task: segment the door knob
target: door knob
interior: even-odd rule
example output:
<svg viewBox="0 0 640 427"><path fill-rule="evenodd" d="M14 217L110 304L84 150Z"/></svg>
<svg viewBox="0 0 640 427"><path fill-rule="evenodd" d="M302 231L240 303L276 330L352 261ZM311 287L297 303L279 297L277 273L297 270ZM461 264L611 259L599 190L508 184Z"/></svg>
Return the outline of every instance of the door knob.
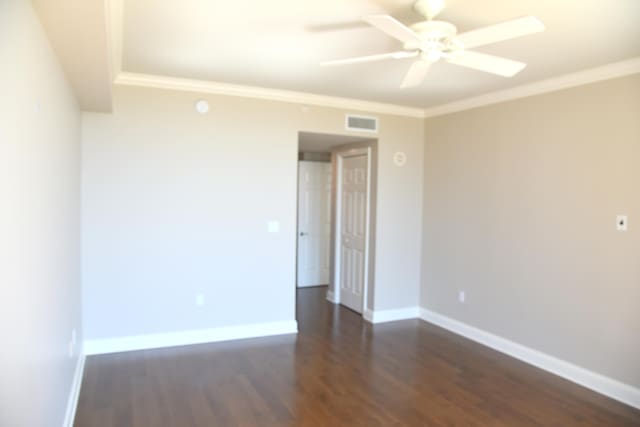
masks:
<svg viewBox="0 0 640 427"><path fill-rule="evenodd" d="M309 234L306 232L300 232L299 235L301 236L305 236Z"/></svg>

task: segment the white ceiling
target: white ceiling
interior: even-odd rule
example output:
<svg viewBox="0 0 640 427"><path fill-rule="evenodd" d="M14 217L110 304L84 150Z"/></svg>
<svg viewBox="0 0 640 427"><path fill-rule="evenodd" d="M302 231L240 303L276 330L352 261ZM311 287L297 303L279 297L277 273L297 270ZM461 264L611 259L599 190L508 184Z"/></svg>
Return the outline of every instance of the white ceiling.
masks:
<svg viewBox="0 0 640 427"><path fill-rule="evenodd" d="M436 64L423 86L400 91L399 86L411 60L397 60L332 68L321 68L319 61L391 51L400 49L400 43L360 21L362 15L387 12L408 25L422 19L411 10L413 0L252 0L239 1L219 0L124 0L123 66L124 71L222 82L353 98L425 108L635 57L640 56L640 0L451 0L439 18L456 24L461 32L529 14L540 18L548 28L545 32L485 47L477 50L526 62L528 66L518 76L508 79L443 63Z"/></svg>

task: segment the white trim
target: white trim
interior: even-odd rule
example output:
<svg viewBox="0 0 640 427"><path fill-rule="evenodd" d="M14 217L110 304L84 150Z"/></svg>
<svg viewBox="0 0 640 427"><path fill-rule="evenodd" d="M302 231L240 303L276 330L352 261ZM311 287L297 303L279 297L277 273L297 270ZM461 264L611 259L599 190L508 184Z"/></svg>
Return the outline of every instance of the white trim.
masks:
<svg viewBox="0 0 640 427"><path fill-rule="evenodd" d="M122 59L123 43L122 39L123 29L123 0L106 0L105 3L106 30L107 36L108 58L111 81L115 81L122 71Z"/></svg>
<svg viewBox="0 0 640 427"><path fill-rule="evenodd" d="M339 291L338 293L334 293L334 291L330 290L328 290L326 295L326 299L330 302L334 304L338 304L340 303L339 298Z"/></svg>
<svg viewBox="0 0 640 427"><path fill-rule="evenodd" d="M640 73L640 57L633 58L526 84L424 109L386 103L308 93L251 86L238 85L226 83L128 72L121 72L121 30L117 30L121 24L119 0L110 0L111 5L111 64L116 77L114 83L118 85L146 87L252 98L367 112L419 118L429 118L527 97L561 90L633 74Z"/></svg>
<svg viewBox="0 0 640 427"><path fill-rule="evenodd" d="M366 308L365 309L363 313L363 318L367 321L371 323L374 323L373 318L374 320L374 317L373 310Z"/></svg>
<svg viewBox="0 0 640 427"><path fill-rule="evenodd" d="M362 305L363 309L367 309L368 295L374 289L370 289L371 284L370 281L370 271L371 263L373 262L373 268L375 268L375 262L371 258L371 212L373 208L372 191L372 171L373 167L372 160L372 147L368 146L366 149L367 161L367 181L366 194L367 200L365 217L366 215L365 226L365 254L363 286L363 301ZM342 200L342 195L340 195L340 200ZM377 123L376 128L377 130L378 124Z"/></svg>
<svg viewBox="0 0 640 427"><path fill-rule="evenodd" d="M147 87L203 93L278 101L343 109L411 117L424 118L424 113L422 109L383 103L300 92L231 84L227 83L143 74L124 72L120 72L115 81L116 85Z"/></svg>
<svg viewBox="0 0 640 427"><path fill-rule="evenodd" d="M85 354L78 354L74 375L69 393L68 398L64 421L63 422L63 427L73 427L80 392L85 364Z"/></svg>
<svg viewBox="0 0 640 427"><path fill-rule="evenodd" d="M424 111L424 117L428 118L453 113L512 100L561 90L633 74L640 73L640 57L636 57L624 61L613 63L598 67L555 77L527 84L504 90L497 91L466 99L429 108Z"/></svg>
<svg viewBox="0 0 640 427"><path fill-rule="evenodd" d="M85 341L84 346L85 354L90 355L112 353L148 349L198 344L222 341L270 336L274 335L291 334L297 333L297 324L296 320L285 321L243 325L165 333L161 333L90 340Z"/></svg>
<svg viewBox="0 0 640 427"><path fill-rule="evenodd" d="M364 319L374 324L403 320L419 318L420 312L420 308L416 306L417 307L409 307L397 309L381 310L365 310Z"/></svg>
<svg viewBox="0 0 640 427"><path fill-rule="evenodd" d="M578 366L571 363L533 349L456 320L421 307L419 316L425 321L436 325L530 364L609 397L640 409L640 389Z"/></svg>

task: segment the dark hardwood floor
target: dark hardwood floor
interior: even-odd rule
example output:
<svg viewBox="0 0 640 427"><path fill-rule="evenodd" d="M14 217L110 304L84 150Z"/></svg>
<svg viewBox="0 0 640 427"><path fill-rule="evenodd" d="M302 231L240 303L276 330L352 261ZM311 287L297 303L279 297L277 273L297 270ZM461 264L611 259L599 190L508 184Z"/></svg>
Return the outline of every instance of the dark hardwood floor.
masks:
<svg viewBox="0 0 640 427"><path fill-rule="evenodd" d="M355 313L326 302L324 287L298 291L299 335L293 335L88 357L75 422L75 427L252 426L531 426L640 426L640 412L631 408L439 328L417 320L402 321L372 326Z"/></svg>

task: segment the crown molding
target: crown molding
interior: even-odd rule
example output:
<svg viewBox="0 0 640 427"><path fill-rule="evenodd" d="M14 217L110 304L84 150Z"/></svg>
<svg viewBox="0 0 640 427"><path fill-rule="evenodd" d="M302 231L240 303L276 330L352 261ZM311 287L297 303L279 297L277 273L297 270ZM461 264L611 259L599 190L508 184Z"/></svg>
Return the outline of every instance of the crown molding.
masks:
<svg viewBox="0 0 640 427"><path fill-rule="evenodd" d="M202 93L250 98L335 108L373 113L385 114L419 118L425 118L424 109L354 99L283 90L199 80L171 77L124 72L120 72L115 81L115 85L146 87Z"/></svg>
<svg viewBox="0 0 640 427"><path fill-rule="evenodd" d="M535 82L466 99L429 108L424 111L424 117L429 118L453 113L480 107L551 92L633 74L640 73L640 56L630 59L556 77Z"/></svg>
<svg viewBox="0 0 640 427"><path fill-rule="evenodd" d="M105 13L108 51L108 59L110 70L110 76L112 81L116 81L115 80L122 70L122 49L123 43L122 39L123 27L123 0L105 0Z"/></svg>
<svg viewBox="0 0 640 427"><path fill-rule="evenodd" d="M354 99L283 90L208 81L126 72L119 72L115 80L115 85L156 88L250 98L327 107L366 112L420 118L430 118L527 97L561 90L633 74L640 73L640 56L626 60L527 84L425 109Z"/></svg>

